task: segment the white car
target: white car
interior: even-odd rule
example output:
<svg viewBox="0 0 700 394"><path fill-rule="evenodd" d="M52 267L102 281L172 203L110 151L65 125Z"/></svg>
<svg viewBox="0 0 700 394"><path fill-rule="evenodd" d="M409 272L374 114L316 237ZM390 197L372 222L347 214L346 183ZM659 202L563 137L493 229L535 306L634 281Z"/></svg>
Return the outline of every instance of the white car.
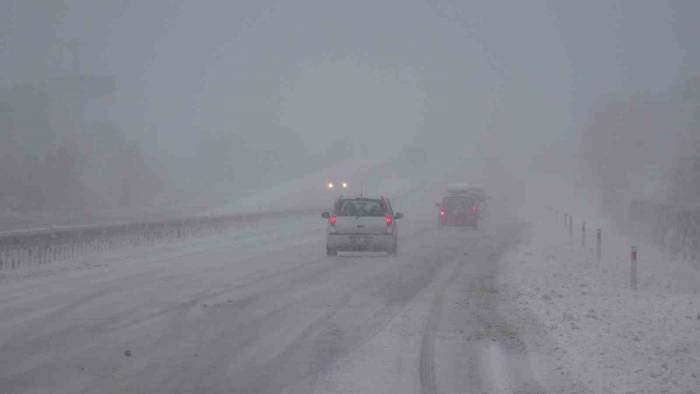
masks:
<svg viewBox="0 0 700 394"><path fill-rule="evenodd" d="M335 201L332 211L323 213L322 217L328 219L326 248L328 256L336 256L338 251L384 251L393 255L397 254L398 229L396 221L402 218L403 214L399 212L394 213L390 201L383 197L374 198L360 197L347 198L341 197Z"/></svg>

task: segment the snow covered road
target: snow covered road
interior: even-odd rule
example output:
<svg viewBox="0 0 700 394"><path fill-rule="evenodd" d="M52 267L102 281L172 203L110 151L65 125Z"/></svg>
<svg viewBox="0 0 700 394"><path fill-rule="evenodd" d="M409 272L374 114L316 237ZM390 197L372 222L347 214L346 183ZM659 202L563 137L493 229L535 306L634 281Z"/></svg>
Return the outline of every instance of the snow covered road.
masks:
<svg viewBox="0 0 700 394"><path fill-rule="evenodd" d="M519 229L514 225L495 226L480 232L459 228L437 229L431 211L403 221L399 257L325 257L323 220L313 217L266 220L226 234L148 249L117 252L99 259L46 266L0 278L0 393L507 393L536 393L544 391L533 378L525 348L517 330L498 314L496 304L503 301L495 287L501 255L518 241Z"/></svg>

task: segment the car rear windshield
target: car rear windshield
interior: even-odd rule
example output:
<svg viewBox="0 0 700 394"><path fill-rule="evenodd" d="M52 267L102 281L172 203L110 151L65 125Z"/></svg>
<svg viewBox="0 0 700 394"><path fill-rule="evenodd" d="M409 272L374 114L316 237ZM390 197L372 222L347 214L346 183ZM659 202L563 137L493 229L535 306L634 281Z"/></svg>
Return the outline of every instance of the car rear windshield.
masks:
<svg viewBox="0 0 700 394"><path fill-rule="evenodd" d="M444 206L449 210L467 210L471 208L474 202L473 199L465 196L461 196L457 197L449 197L444 199Z"/></svg>
<svg viewBox="0 0 700 394"><path fill-rule="evenodd" d="M483 189L477 188L471 188L467 190L467 194L468 193L475 197L476 199L481 200L483 201L485 198L485 193Z"/></svg>
<svg viewBox="0 0 700 394"><path fill-rule="evenodd" d="M378 199L341 199L336 204L335 211L337 216L352 216L356 217L361 216L384 216L388 214L388 209L385 201Z"/></svg>

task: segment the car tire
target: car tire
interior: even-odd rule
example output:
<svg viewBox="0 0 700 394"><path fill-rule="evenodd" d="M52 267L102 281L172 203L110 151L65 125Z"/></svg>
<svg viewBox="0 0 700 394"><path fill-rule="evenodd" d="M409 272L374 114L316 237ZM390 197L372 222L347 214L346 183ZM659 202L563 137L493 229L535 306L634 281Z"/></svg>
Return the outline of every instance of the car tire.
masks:
<svg viewBox="0 0 700 394"><path fill-rule="evenodd" d="M327 247L326 251L326 255L329 256L337 256L337 250L333 249Z"/></svg>

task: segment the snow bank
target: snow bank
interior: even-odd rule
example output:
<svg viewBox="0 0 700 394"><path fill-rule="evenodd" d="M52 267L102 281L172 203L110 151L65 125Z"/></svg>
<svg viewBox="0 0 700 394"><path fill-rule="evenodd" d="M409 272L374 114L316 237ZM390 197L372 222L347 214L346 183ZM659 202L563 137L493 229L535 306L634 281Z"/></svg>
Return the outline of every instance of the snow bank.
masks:
<svg viewBox="0 0 700 394"><path fill-rule="evenodd" d="M552 212L544 211L537 214L528 241L507 255L502 264L499 284L517 298L517 307L513 314L531 322L524 336L530 352L545 360L538 372L545 386L557 386L552 392L561 392L561 375L566 375L596 393L695 393L700 391L700 274L686 262L673 261L648 245L639 244L639 290L631 291L629 283L629 248L632 243L621 236L605 230L602 262L597 262L590 237L587 248L580 247L580 230L575 231L574 241L570 242L562 223L556 223ZM553 372L551 365L559 366Z"/></svg>

